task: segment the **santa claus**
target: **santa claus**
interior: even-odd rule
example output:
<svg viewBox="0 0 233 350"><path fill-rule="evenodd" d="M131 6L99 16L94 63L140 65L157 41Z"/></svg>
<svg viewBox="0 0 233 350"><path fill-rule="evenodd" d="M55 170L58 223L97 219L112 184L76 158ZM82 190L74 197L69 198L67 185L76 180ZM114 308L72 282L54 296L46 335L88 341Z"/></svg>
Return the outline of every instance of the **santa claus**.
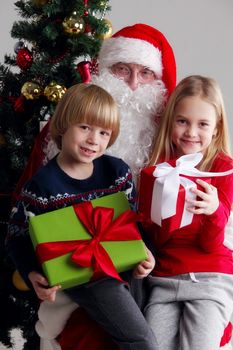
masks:
<svg viewBox="0 0 233 350"><path fill-rule="evenodd" d="M162 33L153 27L143 24L137 24L122 29L110 38L104 41L99 54L99 74L91 76L92 82L102 87L110 93L118 103L121 117L121 127L120 134L114 145L109 149L108 153L121 158L130 166L136 180L140 169L148 163L150 152L156 133L158 122L168 97L176 84L176 66L173 51L170 45ZM49 126L49 122L42 130L37 138L26 168L17 186L16 194L21 190L22 186L35 172L59 151L50 137Z"/></svg>
<svg viewBox="0 0 233 350"><path fill-rule="evenodd" d="M172 48L163 34L153 27L143 24L137 24L122 29L110 38L104 41L99 56L99 74L92 77L92 82L106 89L115 99L119 106L121 121L120 135L114 145L108 149L108 153L121 158L130 165L136 182L140 171L149 161L151 151L156 134L158 124L168 97L176 84L176 64ZM108 337L96 324L92 322L81 308L76 309L77 305L72 302L60 291L54 303L45 301L41 303L36 329L41 338L41 349L46 350L66 349L81 350L88 348L95 350L115 349L115 346ZM58 151L50 137L48 123L38 137L26 169L18 185L17 191L21 188L23 183L43 164L53 157ZM229 341L231 330L230 325L222 344L223 345Z"/></svg>

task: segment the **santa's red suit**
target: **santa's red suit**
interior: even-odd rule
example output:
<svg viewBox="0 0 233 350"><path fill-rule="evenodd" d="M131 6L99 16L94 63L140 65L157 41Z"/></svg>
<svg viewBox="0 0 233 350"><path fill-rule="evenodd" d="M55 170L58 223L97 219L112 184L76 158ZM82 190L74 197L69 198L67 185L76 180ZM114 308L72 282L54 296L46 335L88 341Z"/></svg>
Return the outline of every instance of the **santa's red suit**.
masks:
<svg viewBox="0 0 233 350"><path fill-rule="evenodd" d="M154 28L144 24L138 24L124 28L115 34L111 38L104 41L99 56L99 76L92 76L92 82L104 88L113 95L119 106L121 121L121 127L120 134L115 144L109 148L108 153L121 158L131 167L135 181L141 168L147 165L150 155L159 120L168 97L176 85L176 64L172 48L162 33ZM55 303L42 302L38 313L39 319L36 325L36 329L41 338L41 350L84 350L88 349L95 350L119 350L109 337L95 322L91 320L83 309L78 307L62 292L58 292ZM58 151L50 136L48 123L42 130L37 138L26 168L19 182L15 193L16 197L25 182L44 164L55 155ZM151 84L140 85L135 91L131 90L124 81L120 80L109 72L109 68L118 62L129 63L134 63L145 66L154 72L157 79ZM222 340L222 345L226 344L231 336L231 325L230 323Z"/></svg>

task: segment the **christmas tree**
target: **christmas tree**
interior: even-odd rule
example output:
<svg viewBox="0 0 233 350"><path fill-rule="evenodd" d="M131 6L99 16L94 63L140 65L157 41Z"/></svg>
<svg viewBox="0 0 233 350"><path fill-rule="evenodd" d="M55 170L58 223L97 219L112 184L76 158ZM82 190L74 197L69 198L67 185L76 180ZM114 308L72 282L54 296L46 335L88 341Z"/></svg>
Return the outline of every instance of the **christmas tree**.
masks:
<svg viewBox="0 0 233 350"><path fill-rule="evenodd" d="M21 0L14 3L21 19L13 23L11 34L13 38L17 39L14 48L14 55L5 55L4 62L0 64L0 181L0 299L0 340L6 347L12 347L10 336L11 329L16 328L21 329L25 340L24 349L38 349L39 340L34 331L34 326L37 315L38 302L32 291L28 290L5 254L4 243L12 201L12 194L25 166L36 136L45 122L50 118L53 113L57 103L68 88L74 84L87 81L90 73L94 73L97 69L97 57L102 41L111 35L112 31L111 23L104 17L110 9L109 0Z"/></svg>

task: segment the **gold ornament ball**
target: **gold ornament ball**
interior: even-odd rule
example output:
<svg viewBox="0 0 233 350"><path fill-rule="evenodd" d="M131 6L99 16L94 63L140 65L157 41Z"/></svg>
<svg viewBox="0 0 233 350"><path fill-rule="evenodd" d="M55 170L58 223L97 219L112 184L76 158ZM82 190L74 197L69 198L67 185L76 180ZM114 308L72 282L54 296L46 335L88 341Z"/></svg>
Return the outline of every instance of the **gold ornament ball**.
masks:
<svg viewBox="0 0 233 350"><path fill-rule="evenodd" d="M33 100L39 98L42 92L42 90L39 84L32 82L25 82L22 87L21 90L22 96L23 94L25 98L29 100Z"/></svg>
<svg viewBox="0 0 233 350"><path fill-rule="evenodd" d="M23 291L27 291L30 290L28 286L26 284L17 270L15 270L12 277L12 282L15 287L19 290Z"/></svg>
<svg viewBox="0 0 233 350"><path fill-rule="evenodd" d="M99 6L101 9L105 9L107 5L107 1L106 0L102 0L101 2L100 0Z"/></svg>
<svg viewBox="0 0 233 350"><path fill-rule="evenodd" d="M104 33L100 34L99 33L97 37L102 40L104 40L110 38L112 36L113 30L111 21L107 19L103 19L102 21L106 24L107 24L108 28L108 31Z"/></svg>
<svg viewBox="0 0 233 350"><path fill-rule="evenodd" d="M85 28L85 23L82 17L75 11L74 11L71 16L66 17L62 23L64 30L66 33L76 35L84 32Z"/></svg>
<svg viewBox="0 0 233 350"><path fill-rule="evenodd" d="M52 102L56 102L57 103L61 98L64 94L66 90L66 89L64 86L57 83L53 81L49 85L45 87L44 91L44 95L46 96L48 100Z"/></svg>

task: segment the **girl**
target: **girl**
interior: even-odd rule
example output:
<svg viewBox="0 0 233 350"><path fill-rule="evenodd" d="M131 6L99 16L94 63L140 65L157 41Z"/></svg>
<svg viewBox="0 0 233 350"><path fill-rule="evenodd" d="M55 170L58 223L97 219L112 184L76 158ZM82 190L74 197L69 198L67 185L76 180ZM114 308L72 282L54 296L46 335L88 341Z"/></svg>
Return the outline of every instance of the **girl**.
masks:
<svg viewBox="0 0 233 350"><path fill-rule="evenodd" d="M106 148L113 144L119 134L119 118L116 104L111 96L103 89L94 85L81 84L72 86L65 94L58 104L51 123L51 134L61 152L38 172L24 187L18 202L12 213L7 242L7 248L18 270L28 284L32 285L38 297L42 300L54 301L58 286L48 288L48 282L42 274L37 262L28 233L28 219L30 215L38 215L52 210L120 191L124 191L132 205L135 200L135 192L131 173L128 166L120 159L104 155ZM105 278L100 280L65 290L65 292L72 300L84 308L92 318L102 326L122 349L134 349L157 350L157 345L155 337L130 293L126 285L112 278ZM152 255L148 251L148 259L137 266L135 272L137 277L142 278L150 272L154 264Z"/></svg>
<svg viewBox="0 0 233 350"><path fill-rule="evenodd" d="M187 199L188 209L194 216L191 224L169 233L156 224L151 224L147 230L156 251L156 264L152 274L149 278L150 294L148 303L145 309L145 317L155 332L160 350L198 350L202 349L215 350L219 349L220 342L224 329L228 323L233 309L233 270L232 251L224 245L224 229L229 216L233 199L233 175L212 177L211 185L199 179L195 180L201 189L191 189L197 196L196 200ZM203 157L197 168L202 171L221 172L233 169L233 160L230 155L226 116L221 92L216 82L212 79L200 76L191 76L182 80L177 86L170 98L163 117L150 164L157 164L165 161L174 166L175 160L181 156L201 152ZM144 196L142 190L140 196Z"/></svg>

